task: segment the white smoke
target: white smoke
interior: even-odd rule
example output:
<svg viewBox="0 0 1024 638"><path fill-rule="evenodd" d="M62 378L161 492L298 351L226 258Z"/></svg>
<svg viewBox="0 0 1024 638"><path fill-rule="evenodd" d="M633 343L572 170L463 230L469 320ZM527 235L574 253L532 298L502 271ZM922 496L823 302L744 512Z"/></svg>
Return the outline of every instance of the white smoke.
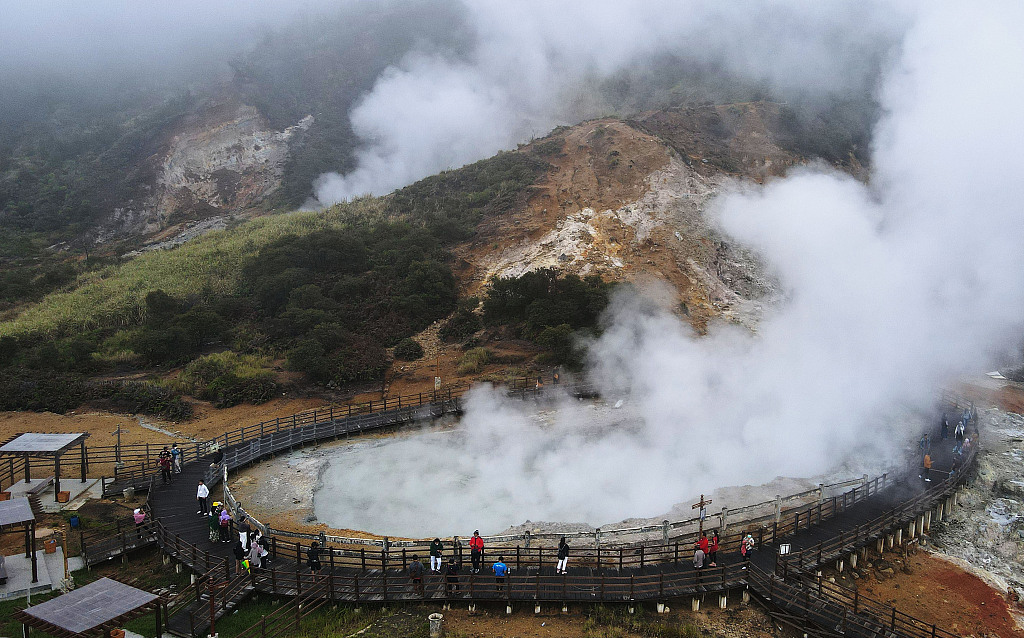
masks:
<svg viewBox="0 0 1024 638"><path fill-rule="evenodd" d="M1024 143L1024 120L1017 111L1024 94L1023 5L1006 1L967 5L921 4L878 91L886 112L876 131L870 184L824 168L807 168L761 188L741 188L720 198L714 210L724 233L758 251L785 288L785 300L767 312L755 335L735 326L715 325L701 338L659 303L620 299L612 307L606 332L592 347L592 373L609 396L628 392L635 415L621 430L595 428L586 414L569 410L556 428L540 431L518 409L488 394L470 400L464 433L440 444L422 440L404 449L414 481L408 482L426 520L499 500L507 509L507 522L541 518L607 523L616 516L661 514L675 499L728 484L760 482L781 474L807 476L827 472L844 464L897 455L902 439L919 433L920 422L899 419L901 405L927 410L942 385L967 372L982 371L1006 344L1017 343L1024 325L1024 180L1019 179L1016 154ZM344 480L373 482L377 474L355 470ZM438 480L450 466L467 481Z"/></svg>
<svg viewBox="0 0 1024 638"><path fill-rule="evenodd" d="M865 86L874 72L875 62L904 27L904 12L889 4L846 0L819 5L790 2L741 2L719 7L692 0L592 0L571 2L464 0L468 23L476 36L476 48L465 59L413 52L396 68L389 69L350 114L353 129L363 142L354 172L344 175L325 173L314 184L318 201L327 205L369 193L382 194L431 174L478 160L550 131L552 127L603 114L609 107L593 97L593 83L658 54L677 54L695 62L712 63L727 73L754 81L765 81L782 90L818 96Z"/></svg>

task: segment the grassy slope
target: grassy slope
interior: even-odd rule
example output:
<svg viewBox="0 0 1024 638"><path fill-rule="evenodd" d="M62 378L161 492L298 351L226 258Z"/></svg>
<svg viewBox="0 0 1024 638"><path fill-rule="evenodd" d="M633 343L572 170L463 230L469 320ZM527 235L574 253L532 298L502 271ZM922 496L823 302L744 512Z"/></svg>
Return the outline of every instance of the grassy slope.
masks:
<svg viewBox="0 0 1024 638"><path fill-rule="evenodd" d="M145 294L159 288L177 299L199 294L214 296L229 294L234 291L240 277L242 264L267 244L287 235L304 235L323 230L343 228L347 220L378 214L381 209L380 199L365 199L332 208L325 212L303 212L258 218L233 229L211 233L172 250L149 252L129 261L83 277L73 289L51 294L12 320L0 323L0 336L32 333L55 334L108 325L129 325L138 323L143 312Z"/></svg>

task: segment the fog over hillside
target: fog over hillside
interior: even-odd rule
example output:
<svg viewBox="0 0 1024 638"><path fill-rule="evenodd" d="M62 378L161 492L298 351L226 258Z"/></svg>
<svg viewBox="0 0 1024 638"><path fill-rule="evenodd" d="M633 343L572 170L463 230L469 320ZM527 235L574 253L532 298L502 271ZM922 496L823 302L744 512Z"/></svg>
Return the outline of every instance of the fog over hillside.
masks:
<svg viewBox="0 0 1024 638"><path fill-rule="evenodd" d="M567 407L556 428L532 433L531 421L494 391L479 388L468 400L464 439L438 447L426 441L406 453L439 463L448 455L460 454L461 482L451 486L419 464L401 463L388 470L436 512L453 511L503 488L516 496L515 508L576 521L578 503L600 493L603 515L654 514L709 486L765 480L779 474L813 475L837 466L849 455L886 457L921 426L900 416L918 410L925 418L939 388L961 373L979 371L1020 338L1024 313L1024 189L1014 156L1024 141L1024 119L1017 113L1024 93L1024 5L1007 0L972 3L878 1L709 3L680 1L501 2L496 0L301 3L241 2L6 4L0 26L0 81L13 88L0 95L0 152L0 178L5 189L38 179L38 202L0 194L0 219L46 229L81 220L88 197L55 187L54 168L71 164L55 148L107 172L67 175L65 184L88 185L142 164L126 130L150 142L172 122L223 92L253 104L279 129L310 113L317 120L291 173L290 204L316 193L310 207L388 191L425 176L509 149L562 123L661 104L761 98L784 102L808 119L847 104L854 127L871 128L870 172L863 182L816 163L759 187L738 184L714 204L712 213L724 234L756 250L786 291L782 303L767 310L756 334L734 326L714 325L699 338L673 314L673 300L653 286L642 298L619 298L606 318L606 329L592 346L589 372L609 397L624 397L640 415L630 435L584 436L572 428L586 417ZM345 479L369 493L379 494L381 467L376 464ZM142 132L132 129L145 103L137 93L168 110ZM38 211L63 196L44 223ZM111 148L125 151L110 166Z"/></svg>
<svg viewBox="0 0 1024 638"><path fill-rule="evenodd" d="M941 389L964 373L984 371L994 358L1018 343L1024 317L1024 190L1011 155L1024 139L1024 121L1013 111L1024 94L1024 78L1013 70L1024 58L1024 47L1016 33L1024 23L1024 8L1014 2L990 2L971 7L931 4L914 7L911 23L876 87L885 114L876 127L870 184L825 167L809 167L761 187L740 186L717 200L713 210L724 233L757 250L786 290L785 301L767 312L756 334L735 326L713 325L706 337L698 337L672 313L673 295L650 289L643 298L620 298L608 315L606 332L591 346L591 373L608 397L624 397L640 415L641 427L595 435L585 429L586 417L568 405L556 426L531 436L520 406L484 389L469 397L464 436L458 443L404 442L401 458L457 459L462 474L456 485L438 474L395 466L395 482L414 486L432 511L448 515L468 503L507 496L524 519L535 513L570 521L595 516L657 515L682 498L723 485L761 482L778 475L810 476L855 460L893 458L935 418L934 403ZM355 469L343 479L371 489L375 475Z"/></svg>

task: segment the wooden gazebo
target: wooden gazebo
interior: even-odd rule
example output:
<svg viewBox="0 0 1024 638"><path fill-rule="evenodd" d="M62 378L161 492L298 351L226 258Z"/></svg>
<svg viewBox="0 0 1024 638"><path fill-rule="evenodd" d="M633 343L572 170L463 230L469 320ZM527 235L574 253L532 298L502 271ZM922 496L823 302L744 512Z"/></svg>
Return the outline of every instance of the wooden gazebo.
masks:
<svg viewBox="0 0 1024 638"><path fill-rule="evenodd" d="M81 482L85 484L88 467L88 459L85 444L88 433L25 433L17 436L0 447L0 459L12 456L19 456L24 458L25 465L24 469L26 485L31 483L31 458L38 458L52 459L54 472L54 500L57 500L60 489L61 456L73 447L78 446L80 451Z"/></svg>
<svg viewBox="0 0 1024 638"><path fill-rule="evenodd" d="M59 638L98 638L109 634L111 629L119 628L124 622L154 611L156 619L156 636L162 635L161 610L163 602L159 596L108 578L102 578L89 584L37 605L15 611L14 618L23 624L25 637L29 636L29 628L34 628Z"/></svg>
<svg viewBox="0 0 1024 638"><path fill-rule="evenodd" d="M32 583L38 582L38 576L37 559L35 551L35 523L36 517L29 498L16 498L5 501L0 501L0 533L11 531L16 531L20 528L24 529L26 559L30 557L32 568Z"/></svg>

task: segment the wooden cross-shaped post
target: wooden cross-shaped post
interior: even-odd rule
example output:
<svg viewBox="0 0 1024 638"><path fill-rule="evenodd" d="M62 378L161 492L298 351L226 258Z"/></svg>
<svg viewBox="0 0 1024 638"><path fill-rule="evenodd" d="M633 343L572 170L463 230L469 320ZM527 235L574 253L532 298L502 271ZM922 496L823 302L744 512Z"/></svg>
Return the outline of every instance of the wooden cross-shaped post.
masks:
<svg viewBox="0 0 1024 638"><path fill-rule="evenodd" d="M698 534L698 542L703 531L703 521L706 514L705 507L713 502L712 499L705 500L703 494L701 494L699 502L692 505L692 509L698 509L699 507L698 514L699 525Z"/></svg>

